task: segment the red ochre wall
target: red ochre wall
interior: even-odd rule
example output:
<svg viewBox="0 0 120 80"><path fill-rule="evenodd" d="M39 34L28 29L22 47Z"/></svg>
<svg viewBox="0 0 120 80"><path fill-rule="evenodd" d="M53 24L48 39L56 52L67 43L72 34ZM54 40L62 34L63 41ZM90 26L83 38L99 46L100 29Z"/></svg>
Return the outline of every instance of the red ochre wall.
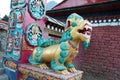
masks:
<svg viewBox="0 0 120 80"><path fill-rule="evenodd" d="M76 57L74 62L77 69L82 70L86 73L87 72L92 73L98 76L107 77L108 79L109 80L120 80L120 26L110 26L106 27L94 27L93 30L92 35L91 42L87 50L88 51L80 51L83 53L79 53L77 57Z"/></svg>

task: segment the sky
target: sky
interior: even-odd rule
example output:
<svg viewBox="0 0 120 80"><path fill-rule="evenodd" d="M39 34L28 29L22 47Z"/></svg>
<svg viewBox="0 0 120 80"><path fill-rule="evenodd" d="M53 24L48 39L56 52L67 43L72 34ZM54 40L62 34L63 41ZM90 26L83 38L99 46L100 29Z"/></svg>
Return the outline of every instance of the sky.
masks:
<svg viewBox="0 0 120 80"><path fill-rule="evenodd" d="M0 0L0 17L3 17L5 14L9 15L10 9L10 0Z"/></svg>
<svg viewBox="0 0 120 80"><path fill-rule="evenodd" d="M12 0L0 0L0 17L2 18L5 14L8 15L9 15L10 9L10 1ZM57 1L55 2L59 3L64 0L47 0L47 2L52 1Z"/></svg>
<svg viewBox="0 0 120 80"><path fill-rule="evenodd" d="M64 0L47 0L47 2L51 1L55 1L55 2L59 3Z"/></svg>

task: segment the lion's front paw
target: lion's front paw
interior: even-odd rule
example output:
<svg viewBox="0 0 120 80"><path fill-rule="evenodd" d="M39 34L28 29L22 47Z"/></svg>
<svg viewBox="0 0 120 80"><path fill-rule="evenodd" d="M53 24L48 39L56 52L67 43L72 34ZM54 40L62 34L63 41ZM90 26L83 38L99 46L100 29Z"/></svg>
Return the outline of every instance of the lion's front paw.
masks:
<svg viewBox="0 0 120 80"><path fill-rule="evenodd" d="M75 68L67 68L68 71L73 73L77 71L76 70Z"/></svg>
<svg viewBox="0 0 120 80"><path fill-rule="evenodd" d="M65 74L63 75L68 74L70 73L66 70L58 71L59 70L55 71L60 74Z"/></svg>
<svg viewBox="0 0 120 80"><path fill-rule="evenodd" d="M43 64L37 65L34 64L32 65L41 69L49 69L46 64Z"/></svg>
<svg viewBox="0 0 120 80"><path fill-rule="evenodd" d="M42 69L49 69L46 64L42 64L38 65L39 68Z"/></svg>

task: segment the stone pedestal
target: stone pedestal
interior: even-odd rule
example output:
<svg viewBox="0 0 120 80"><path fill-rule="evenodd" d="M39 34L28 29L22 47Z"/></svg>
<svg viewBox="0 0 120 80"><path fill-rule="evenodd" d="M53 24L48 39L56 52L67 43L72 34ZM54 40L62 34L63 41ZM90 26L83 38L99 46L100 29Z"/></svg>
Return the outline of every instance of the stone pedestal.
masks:
<svg viewBox="0 0 120 80"><path fill-rule="evenodd" d="M55 73L53 70L49 69L41 69L33 66L29 64L20 64L19 66L19 70L21 74L21 80L27 80L27 78L31 78L37 80L35 79L40 80L81 80L83 72L84 71L80 71L78 70L74 73L70 73L66 75Z"/></svg>

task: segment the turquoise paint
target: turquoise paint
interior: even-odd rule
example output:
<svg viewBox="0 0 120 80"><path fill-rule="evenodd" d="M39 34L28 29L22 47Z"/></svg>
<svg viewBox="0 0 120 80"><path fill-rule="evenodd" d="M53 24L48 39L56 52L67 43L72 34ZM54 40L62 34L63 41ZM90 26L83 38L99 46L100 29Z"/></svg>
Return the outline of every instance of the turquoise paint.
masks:
<svg viewBox="0 0 120 80"><path fill-rule="evenodd" d="M7 47L6 50L7 48L6 55L6 56L14 58L15 60L19 60L20 58L21 52L22 38L23 32L24 18L25 12L25 8L21 8L23 9L16 9L10 12L10 17L9 15L10 18L8 28L8 42L6 47ZM10 39L12 42L9 42ZM7 46L9 45L11 44L11 46ZM16 6L18 5L13 5ZM22 18L19 18L20 17Z"/></svg>
<svg viewBox="0 0 120 80"><path fill-rule="evenodd" d="M28 63L34 64L38 64L36 65L43 64L42 62L41 62L43 58L35 57L34 61L32 56L32 55L31 55L28 60L30 62Z"/></svg>
<svg viewBox="0 0 120 80"><path fill-rule="evenodd" d="M36 52L35 55L37 57L38 57L42 54L40 52Z"/></svg>
<svg viewBox="0 0 120 80"><path fill-rule="evenodd" d="M69 15L67 19L72 19L73 17L73 15Z"/></svg>
<svg viewBox="0 0 120 80"><path fill-rule="evenodd" d="M75 13L74 13L70 15L69 15L67 19L68 20L69 19L82 20L83 18L83 17Z"/></svg>
<svg viewBox="0 0 120 80"><path fill-rule="evenodd" d="M39 47L47 47L52 45L59 44L61 42L59 40L47 39L42 38L38 39L38 42L37 43Z"/></svg>
<svg viewBox="0 0 120 80"><path fill-rule="evenodd" d="M43 48L37 47L36 50L35 56L38 57L42 54L43 50Z"/></svg>
<svg viewBox="0 0 120 80"><path fill-rule="evenodd" d="M40 57L43 52L43 48L39 47L37 47L36 50L35 54L34 52L35 56L35 57L34 61L32 55L29 57L28 61L32 64L42 64L42 62L41 62L43 58L41 57Z"/></svg>
<svg viewBox="0 0 120 80"><path fill-rule="evenodd" d="M65 32L64 32L61 38L60 42L64 42L68 40L72 40L72 37L70 33L71 31L71 29L69 29Z"/></svg>
<svg viewBox="0 0 120 80"><path fill-rule="evenodd" d="M51 63L51 67L53 70L57 70L61 71L66 69L66 67L64 66L60 66L56 64L55 59L52 59Z"/></svg>
<svg viewBox="0 0 120 80"><path fill-rule="evenodd" d="M65 66L68 68L74 68L74 65L72 64L66 64Z"/></svg>
<svg viewBox="0 0 120 80"><path fill-rule="evenodd" d="M63 64L65 61L65 59L61 57L58 59L59 63Z"/></svg>
<svg viewBox="0 0 120 80"><path fill-rule="evenodd" d="M88 50L87 49L89 45L90 41L85 41L84 44L84 50Z"/></svg>
<svg viewBox="0 0 120 80"><path fill-rule="evenodd" d="M44 38L38 38L38 39L37 43L40 48L42 44L43 44L45 40Z"/></svg>
<svg viewBox="0 0 120 80"><path fill-rule="evenodd" d="M25 0L21 0L17 1L18 3L16 5L16 1L12 0L11 1L11 3L10 8L14 9L18 8L23 7L26 5L26 1ZM13 1L13 2L12 3L12 1Z"/></svg>
<svg viewBox="0 0 120 80"><path fill-rule="evenodd" d="M78 26L77 25L77 23L76 22L72 22L71 26L74 27Z"/></svg>
<svg viewBox="0 0 120 80"><path fill-rule="evenodd" d="M63 44L60 44L60 49L63 50L67 50L68 48L66 44L65 43L61 43Z"/></svg>
<svg viewBox="0 0 120 80"><path fill-rule="evenodd" d="M65 42L67 39L67 34L64 32L62 35L62 37L60 41L63 42Z"/></svg>
<svg viewBox="0 0 120 80"><path fill-rule="evenodd" d="M60 54L60 56L64 58L68 56L70 54L65 51L61 51Z"/></svg>
<svg viewBox="0 0 120 80"><path fill-rule="evenodd" d="M32 17L36 19L42 19L46 11L45 10L45 5L43 1L43 0L40 1L40 4L39 4L34 0L30 0L28 4L29 4L29 11ZM38 8L38 6L39 6L39 7Z"/></svg>
<svg viewBox="0 0 120 80"><path fill-rule="evenodd" d="M36 50L39 51L41 50L42 52L43 48L39 47L37 47Z"/></svg>
<svg viewBox="0 0 120 80"><path fill-rule="evenodd" d="M40 64L44 64L41 62L43 60L42 56L41 58L37 57L35 59L35 63L36 62Z"/></svg>
<svg viewBox="0 0 120 80"><path fill-rule="evenodd" d="M77 14L75 14L75 20L79 20L79 21L83 19L83 17Z"/></svg>
<svg viewBox="0 0 120 80"><path fill-rule="evenodd" d="M38 61L34 60L33 61L32 55L31 55L28 60L30 62L28 63L35 64L42 64L37 60Z"/></svg>

